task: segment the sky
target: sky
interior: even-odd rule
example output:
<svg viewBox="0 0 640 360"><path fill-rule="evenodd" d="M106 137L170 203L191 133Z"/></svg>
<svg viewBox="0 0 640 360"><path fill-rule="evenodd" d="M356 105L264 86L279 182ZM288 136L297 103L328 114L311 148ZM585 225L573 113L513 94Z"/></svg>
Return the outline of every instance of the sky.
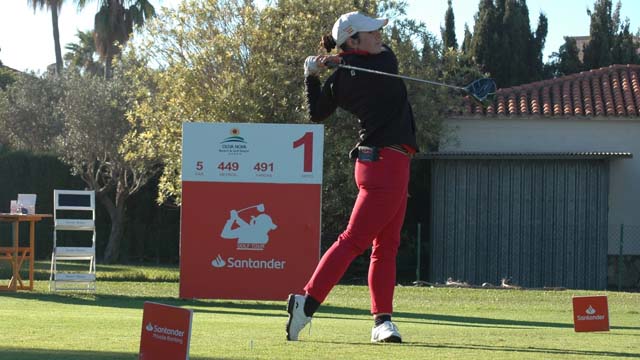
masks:
<svg viewBox="0 0 640 360"><path fill-rule="evenodd" d="M48 65L56 62L51 27L51 13L46 9L34 11L32 7L27 6L27 0L0 0L0 60L5 65L23 71L44 72ZM544 61L564 43L563 36L580 36L589 35L590 20L585 10L593 8L594 0L527 0L530 17L530 25L533 32L537 26L537 21L541 11L548 19L548 32L543 57ZM97 2L90 2L81 13L76 10L73 0L66 0L59 15L59 26L63 55L65 45L77 41L77 30L86 31L93 28L93 18L97 10ZM447 0L408 0L408 17L424 22L429 30L439 38L440 28L444 26L444 15L447 8ZM473 32L474 16L478 9L478 0L453 0L453 5L458 43L462 43L465 22ZM621 11L621 19L630 18L631 32L636 33L640 27L640 0L623 0ZM157 9L161 6L175 7L181 0L151 0Z"/></svg>

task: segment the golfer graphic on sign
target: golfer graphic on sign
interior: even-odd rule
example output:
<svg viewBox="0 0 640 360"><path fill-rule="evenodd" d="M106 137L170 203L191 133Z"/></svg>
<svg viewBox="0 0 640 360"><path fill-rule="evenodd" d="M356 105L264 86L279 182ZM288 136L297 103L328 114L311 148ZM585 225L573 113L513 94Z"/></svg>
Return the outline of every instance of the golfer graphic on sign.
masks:
<svg viewBox="0 0 640 360"><path fill-rule="evenodd" d="M230 210L230 217L226 222L220 236L225 239L237 239L237 250L263 250L265 245L269 241L268 232L277 228L277 227L272 221L271 217L264 212L264 204L260 204L239 210ZM248 223L239 216L239 213L252 208L255 208L262 213L256 216L251 216L251 220ZM233 228L234 224L238 226Z"/></svg>

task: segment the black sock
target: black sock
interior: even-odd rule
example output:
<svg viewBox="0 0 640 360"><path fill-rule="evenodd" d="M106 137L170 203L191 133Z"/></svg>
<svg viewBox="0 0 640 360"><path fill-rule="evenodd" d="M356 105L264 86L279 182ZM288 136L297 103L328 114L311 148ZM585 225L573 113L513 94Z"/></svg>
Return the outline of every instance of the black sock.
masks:
<svg viewBox="0 0 640 360"><path fill-rule="evenodd" d="M376 316L374 319L375 325L376 327L382 324L386 321L391 321L391 315L379 315L381 316Z"/></svg>
<svg viewBox="0 0 640 360"><path fill-rule="evenodd" d="M319 302L315 299L309 295L306 295L306 298L304 306L304 312L306 316L311 317L316 312L320 305L320 302Z"/></svg>

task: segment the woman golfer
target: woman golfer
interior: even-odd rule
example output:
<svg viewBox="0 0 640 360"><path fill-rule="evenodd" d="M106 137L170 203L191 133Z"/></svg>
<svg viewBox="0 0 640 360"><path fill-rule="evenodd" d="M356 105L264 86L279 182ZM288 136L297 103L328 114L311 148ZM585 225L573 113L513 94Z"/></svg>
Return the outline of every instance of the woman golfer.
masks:
<svg viewBox="0 0 640 360"><path fill-rule="evenodd" d="M329 53L336 45L342 51L336 56L309 56L304 63L306 91L310 118L315 122L323 121L339 107L357 116L360 127L358 141L350 156L355 159L355 179L359 192L347 227L324 255L305 287L306 295L291 294L288 299L287 311L289 316L286 328L288 340L297 340L301 331L355 258L371 246L368 280L374 323L371 342L401 342L401 335L391 320L396 273L396 258L406 207L411 154L418 150L415 135L415 124L404 83L400 79L345 69L336 69L322 85L317 74L329 64L340 62L359 67L398 74L397 60L390 48L382 44L380 30L387 23L387 19L375 19L358 12L343 14L335 23L331 34L322 37L322 45Z"/></svg>

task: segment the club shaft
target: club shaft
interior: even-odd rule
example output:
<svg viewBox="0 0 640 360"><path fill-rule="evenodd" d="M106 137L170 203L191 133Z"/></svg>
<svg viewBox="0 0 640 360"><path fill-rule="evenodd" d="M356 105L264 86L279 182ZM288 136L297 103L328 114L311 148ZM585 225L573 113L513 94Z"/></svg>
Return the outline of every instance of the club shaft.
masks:
<svg viewBox="0 0 640 360"><path fill-rule="evenodd" d="M366 72L380 75L393 77L408 80L420 82L429 84L443 86L458 90L467 91L464 87L455 86L438 82L421 79L402 75L389 73L370 69L362 68L344 64L335 64L336 67L347 69Z"/></svg>

